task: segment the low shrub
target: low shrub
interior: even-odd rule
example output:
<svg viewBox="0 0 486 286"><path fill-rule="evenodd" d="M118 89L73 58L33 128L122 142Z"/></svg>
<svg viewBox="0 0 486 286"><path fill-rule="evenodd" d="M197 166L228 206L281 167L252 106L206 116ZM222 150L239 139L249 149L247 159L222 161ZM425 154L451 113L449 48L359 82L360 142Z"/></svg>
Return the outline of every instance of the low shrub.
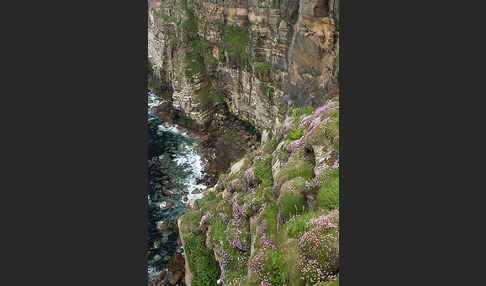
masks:
<svg viewBox="0 0 486 286"><path fill-rule="evenodd" d="M308 221L306 226L309 230L305 232L299 240L299 247L301 254L299 260L298 267L306 281L313 284L335 279L339 268L339 211L334 211L329 214Z"/></svg>
<svg viewBox="0 0 486 286"><path fill-rule="evenodd" d="M303 129L293 129L295 130L291 130L288 135L287 138L288 139L291 141L299 139L303 136Z"/></svg>
<svg viewBox="0 0 486 286"><path fill-rule="evenodd" d="M318 192L316 200L318 206L329 211L335 209L339 208L339 168L338 168L327 171L324 182L321 186Z"/></svg>
<svg viewBox="0 0 486 286"><path fill-rule="evenodd" d="M189 234L184 236L185 255L188 259L189 266L192 272L192 285L199 286L215 285L220 276L220 270L218 262L215 260L213 251L206 248L205 243L205 239L201 236L196 235L190 232Z"/></svg>

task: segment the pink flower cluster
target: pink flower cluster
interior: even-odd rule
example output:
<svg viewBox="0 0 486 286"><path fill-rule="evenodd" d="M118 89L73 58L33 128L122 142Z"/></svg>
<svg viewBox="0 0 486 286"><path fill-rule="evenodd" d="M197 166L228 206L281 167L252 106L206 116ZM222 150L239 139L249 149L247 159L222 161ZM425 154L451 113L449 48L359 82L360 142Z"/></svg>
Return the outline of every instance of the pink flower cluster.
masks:
<svg viewBox="0 0 486 286"><path fill-rule="evenodd" d="M327 103L327 104L320 107L315 110L313 114L310 115L303 118L302 118L301 122L302 122L306 125L308 125L310 122L311 121L320 116L320 114L324 112L325 111L334 109L338 108L338 102L331 101Z"/></svg>
<svg viewBox="0 0 486 286"><path fill-rule="evenodd" d="M240 225L241 221L238 219L232 219L228 225L228 226L225 232L227 234L226 239L228 242L233 248L237 248L243 251L248 251L250 242L242 235L242 230L240 229ZM234 232L232 236L228 235L230 226L234 226L234 228L232 228Z"/></svg>
<svg viewBox="0 0 486 286"><path fill-rule="evenodd" d="M274 244L269 240L267 238L265 231L267 226L266 225L267 222L266 219L264 219L260 222L262 223L257 227L258 232L261 234L261 238L262 244L264 248L275 248Z"/></svg>
<svg viewBox="0 0 486 286"><path fill-rule="evenodd" d="M226 220L228 216L228 215L222 212L219 212L219 216L224 220Z"/></svg>
<svg viewBox="0 0 486 286"><path fill-rule="evenodd" d="M227 284L225 275L226 273L225 267L229 264L231 257L229 253L225 252L222 246L222 242L221 245L219 253L220 260L219 263L221 271L220 278L222 285L226 285Z"/></svg>
<svg viewBox="0 0 486 286"><path fill-rule="evenodd" d="M200 221L199 226L200 227L204 224L210 219L211 215L209 211L207 213L203 215Z"/></svg>
<svg viewBox="0 0 486 286"><path fill-rule="evenodd" d="M243 203L243 205L239 205L238 202L237 197L237 193L234 193L234 194L231 200L232 202L232 207L233 217L239 221L242 218L246 217L248 213L248 205L250 205L246 202Z"/></svg>
<svg viewBox="0 0 486 286"><path fill-rule="evenodd" d="M248 268L253 272L256 274L258 280L261 281L260 286L269 286L273 285L269 282L269 274L264 272L265 261L264 257L264 253L262 249L260 249L259 253L254 256L253 258L248 261Z"/></svg>
<svg viewBox="0 0 486 286"><path fill-rule="evenodd" d="M339 154L338 157L330 168L330 169L334 169L339 168Z"/></svg>
<svg viewBox="0 0 486 286"><path fill-rule="evenodd" d="M249 168L245 171L245 177L246 181L249 185L253 185L256 184L257 178L255 175L254 171L254 167L253 166Z"/></svg>
<svg viewBox="0 0 486 286"><path fill-rule="evenodd" d="M338 210L334 210L327 215L324 215L317 218L311 219L308 221L306 225L308 228L312 227L327 228L325 229L332 228L338 228L339 218L339 212Z"/></svg>
<svg viewBox="0 0 486 286"><path fill-rule="evenodd" d="M237 178L233 180L228 184L230 185L227 185L227 191L229 192L233 192L237 190L239 182L239 179Z"/></svg>
<svg viewBox="0 0 486 286"><path fill-rule="evenodd" d="M287 116L284 123L285 129L285 134L287 134L290 128L290 125L291 117L289 117Z"/></svg>
<svg viewBox="0 0 486 286"><path fill-rule="evenodd" d="M308 221L306 227L311 229L303 234L298 243L300 254L298 266L303 276L300 278L312 283L316 283L325 281L336 278L334 271L337 269L337 265L339 257L338 240L339 216L339 212L336 210L326 215Z"/></svg>

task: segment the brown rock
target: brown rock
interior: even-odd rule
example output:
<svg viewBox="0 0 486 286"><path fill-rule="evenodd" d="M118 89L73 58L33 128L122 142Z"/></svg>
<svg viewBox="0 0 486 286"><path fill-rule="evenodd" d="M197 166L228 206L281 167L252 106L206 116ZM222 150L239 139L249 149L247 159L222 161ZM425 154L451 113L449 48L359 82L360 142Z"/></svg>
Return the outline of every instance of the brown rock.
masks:
<svg viewBox="0 0 486 286"><path fill-rule="evenodd" d="M183 272L182 271L178 271L173 274L171 273L173 272L168 272L173 275L170 275L168 280L171 285L175 285L182 277L183 276Z"/></svg>
<svg viewBox="0 0 486 286"><path fill-rule="evenodd" d="M165 286L166 282L167 282L168 278L165 271L162 271L159 275L154 281L151 286Z"/></svg>
<svg viewBox="0 0 486 286"><path fill-rule="evenodd" d="M224 200L225 199L232 196L232 195L226 188L222 194Z"/></svg>
<svg viewBox="0 0 486 286"><path fill-rule="evenodd" d="M158 225L159 229L162 231L164 231L168 229L169 224L169 220L166 220L164 221Z"/></svg>
<svg viewBox="0 0 486 286"><path fill-rule="evenodd" d="M169 196L173 194L174 193L169 190L165 190L167 189L163 190L163 193L165 196Z"/></svg>
<svg viewBox="0 0 486 286"><path fill-rule="evenodd" d="M192 191L192 194L200 194L201 192L201 190L199 189L195 189L197 190Z"/></svg>
<svg viewBox="0 0 486 286"><path fill-rule="evenodd" d="M164 208L170 208L174 206L175 206L175 202L168 200L166 202L166 207Z"/></svg>
<svg viewBox="0 0 486 286"><path fill-rule="evenodd" d="M184 257L179 253L177 251L171 258L167 265L169 271L173 272L177 271L181 271L184 269L185 263Z"/></svg>

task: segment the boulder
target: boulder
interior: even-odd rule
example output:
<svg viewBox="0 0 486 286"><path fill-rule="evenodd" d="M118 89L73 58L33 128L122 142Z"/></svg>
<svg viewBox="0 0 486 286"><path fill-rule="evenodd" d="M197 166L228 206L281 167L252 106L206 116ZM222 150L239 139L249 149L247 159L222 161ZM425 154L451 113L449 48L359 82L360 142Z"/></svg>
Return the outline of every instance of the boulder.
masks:
<svg viewBox="0 0 486 286"><path fill-rule="evenodd" d="M172 257L168 263L167 266L168 270L172 272L181 271L185 270L184 269L185 263L184 258L180 253L176 252Z"/></svg>

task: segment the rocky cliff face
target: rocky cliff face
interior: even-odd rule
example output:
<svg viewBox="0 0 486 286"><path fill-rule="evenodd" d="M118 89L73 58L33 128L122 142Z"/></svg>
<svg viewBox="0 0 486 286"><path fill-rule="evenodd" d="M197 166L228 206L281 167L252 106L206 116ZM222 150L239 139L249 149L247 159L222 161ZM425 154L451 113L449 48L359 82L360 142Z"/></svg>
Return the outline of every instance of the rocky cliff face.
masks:
<svg viewBox="0 0 486 286"><path fill-rule="evenodd" d="M337 24L339 17L338 0L176 0L149 0L148 39L149 61L156 75L168 83L172 90L172 104L201 125L208 124L218 113L222 106L242 120L249 122L261 132L275 129L278 117L285 115L288 99L302 106L320 106L338 94L337 82L339 35Z"/></svg>
<svg viewBox="0 0 486 286"><path fill-rule="evenodd" d="M214 187L206 191L203 198L194 202L189 210L179 220L179 231L185 254L186 275L185 283L192 286L215 285L279 285L298 286L313 285L322 286L339 285L339 109L337 100L333 100L318 108L295 108L291 105L285 119L276 129L273 136L262 142L259 148L234 164L227 173L222 175Z"/></svg>

